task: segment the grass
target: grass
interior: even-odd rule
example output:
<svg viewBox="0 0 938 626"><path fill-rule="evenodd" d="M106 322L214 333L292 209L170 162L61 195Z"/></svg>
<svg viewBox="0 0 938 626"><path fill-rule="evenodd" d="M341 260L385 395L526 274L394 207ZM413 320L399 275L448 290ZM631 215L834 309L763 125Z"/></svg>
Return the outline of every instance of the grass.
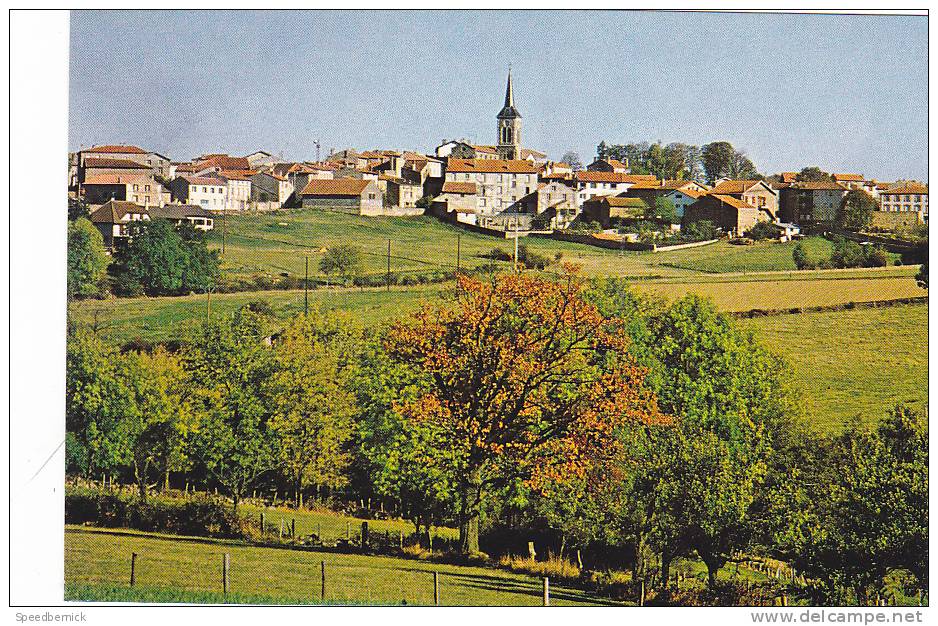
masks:
<svg viewBox="0 0 938 626"><path fill-rule="evenodd" d="M854 278L847 276L836 276L829 273L806 276L804 280L788 277L735 280L691 281L673 282L636 282L635 287L638 292L671 300L677 299L689 293L694 293L711 298L719 309L730 312L758 309L766 310L835 305L853 302L864 302L900 299L927 295L927 290L919 288L912 276L885 276L870 272L863 278Z"/></svg>
<svg viewBox="0 0 938 626"><path fill-rule="evenodd" d="M217 602L220 594L222 554L230 554L230 601L297 602L321 603L320 562L326 562L326 602L344 604L429 605L433 603L433 571L439 572L441 603L449 605L483 605L532 606L541 605L541 579L484 567L441 564L390 557L238 545L234 543L120 530L104 530L67 526L65 534L65 580L72 599L123 601L128 597L142 601L181 598L185 601ZM551 590L551 605L594 605L614 602L592 597L583 591L556 585ZM131 552L137 553L136 581L140 592L128 588Z"/></svg>
<svg viewBox="0 0 938 626"><path fill-rule="evenodd" d="M796 270L792 255L796 242L759 241L750 246L733 245L722 241L712 245L676 251L660 253L655 256L658 260L678 268L710 273L749 272L791 270ZM833 244L822 237L809 237L801 240L810 258L814 259L829 258Z"/></svg>
<svg viewBox="0 0 938 626"><path fill-rule="evenodd" d="M785 357L793 368L801 386L805 390L810 414L816 416L810 426L821 431L837 431L857 415L866 424L875 423L897 403L904 402L918 409L926 409L928 394L928 304L910 304L887 307L760 317L738 322L753 330L768 348Z"/></svg>
<svg viewBox="0 0 938 626"><path fill-rule="evenodd" d="M361 530L361 524L366 520L326 510L299 510L286 508L261 507L248 504L238 506L241 515L259 522L261 511L265 516L265 525L278 528L282 518L286 529L295 520L297 537L315 533L328 543L346 537L347 523L352 538L358 536ZM415 532L413 524L404 520L392 519L390 520L368 520L370 534L380 534L389 533L396 538L399 532L403 532L405 537ZM455 539L458 535L456 529L448 528L434 528L434 538Z"/></svg>
<svg viewBox="0 0 938 626"><path fill-rule="evenodd" d="M135 338L157 341L185 338L206 316L206 295L192 295L190 296L77 301L69 304L69 318L79 322L99 325L101 336L108 340L121 343ZM354 321L366 325L375 325L417 308L425 301L433 298L446 288L443 284L412 287L395 287L389 292L382 289L350 290L342 289L318 289L309 292L310 304L325 310L340 309L348 312ZM278 316L284 318L302 312L304 308L304 292L275 290L227 294L213 294L211 298L212 316L226 315L254 300L265 300L270 303Z"/></svg>

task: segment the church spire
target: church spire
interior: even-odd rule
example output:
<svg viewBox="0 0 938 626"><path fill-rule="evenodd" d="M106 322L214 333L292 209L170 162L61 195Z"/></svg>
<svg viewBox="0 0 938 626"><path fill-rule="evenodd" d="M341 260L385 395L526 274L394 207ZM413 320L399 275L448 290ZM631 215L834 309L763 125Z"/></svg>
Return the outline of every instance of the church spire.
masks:
<svg viewBox="0 0 938 626"><path fill-rule="evenodd" d="M511 72L510 65L509 67L507 83L504 106L507 107L514 107L513 88Z"/></svg>

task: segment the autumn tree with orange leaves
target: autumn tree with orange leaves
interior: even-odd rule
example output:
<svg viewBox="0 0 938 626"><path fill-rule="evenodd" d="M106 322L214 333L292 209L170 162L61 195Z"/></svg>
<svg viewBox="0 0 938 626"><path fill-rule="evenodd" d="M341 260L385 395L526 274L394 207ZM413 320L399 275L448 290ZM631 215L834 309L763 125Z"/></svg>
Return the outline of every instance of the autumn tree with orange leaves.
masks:
<svg viewBox="0 0 938 626"><path fill-rule="evenodd" d="M630 357L619 320L605 318L582 297L583 287L572 266L556 282L525 275L499 275L486 282L459 275L455 295L447 302L428 306L392 326L385 337L385 348L390 357L423 373L425 388L418 398L397 407L406 420L434 423L443 435L443 443L454 456L461 552L479 552L479 521L485 498L510 481L521 479L536 487L542 481L582 475L593 461L614 451L614 429L625 423L656 423L666 421L659 413L654 397L643 384L644 371Z"/></svg>

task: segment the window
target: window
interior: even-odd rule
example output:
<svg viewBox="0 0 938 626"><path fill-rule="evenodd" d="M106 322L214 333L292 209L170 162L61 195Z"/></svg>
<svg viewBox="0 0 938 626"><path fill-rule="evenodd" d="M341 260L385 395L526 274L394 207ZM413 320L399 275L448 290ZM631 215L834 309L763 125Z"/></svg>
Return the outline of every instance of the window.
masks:
<svg viewBox="0 0 938 626"><path fill-rule="evenodd" d="M139 186L138 184L134 184L133 187L133 191L139 191Z"/></svg>
<svg viewBox="0 0 938 626"><path fill-rule="evenodd" d="M145 185L145 191L148 192L151 190L151 186L149 185Z"/></svg>
<svg viewBox="0 0 938 626"><path fill-rule="evenodd" d="M207 193L207 188L205 187L202 188L203 192L203 193Z"/></svg>
<svg viewBox="0 0 938 626"><path fill-rule="evenodd" d="M207 206L208 204L208 200L206 199L203 199L199 201L202 206Z"/></svg>
<svg viewBox="0 0 938 626"><path fill-rule="evenodd" d="M373 200L376 199L376 194L372 193L369 193L369 200Z"/></svg>

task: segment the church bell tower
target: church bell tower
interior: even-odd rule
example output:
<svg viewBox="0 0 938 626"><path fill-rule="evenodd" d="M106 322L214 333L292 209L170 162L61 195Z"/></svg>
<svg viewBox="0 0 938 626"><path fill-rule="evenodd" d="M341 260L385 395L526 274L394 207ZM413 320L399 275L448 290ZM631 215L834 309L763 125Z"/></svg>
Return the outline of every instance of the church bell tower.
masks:
<svg viewBox="0 0 938 626"><path fill-rule="evenodd" d="M508 77L504 105L497 116L498 132L497 151L500 159L517 160L521 158L521 115L514 106L513 87L510 67Z"/></svg>

